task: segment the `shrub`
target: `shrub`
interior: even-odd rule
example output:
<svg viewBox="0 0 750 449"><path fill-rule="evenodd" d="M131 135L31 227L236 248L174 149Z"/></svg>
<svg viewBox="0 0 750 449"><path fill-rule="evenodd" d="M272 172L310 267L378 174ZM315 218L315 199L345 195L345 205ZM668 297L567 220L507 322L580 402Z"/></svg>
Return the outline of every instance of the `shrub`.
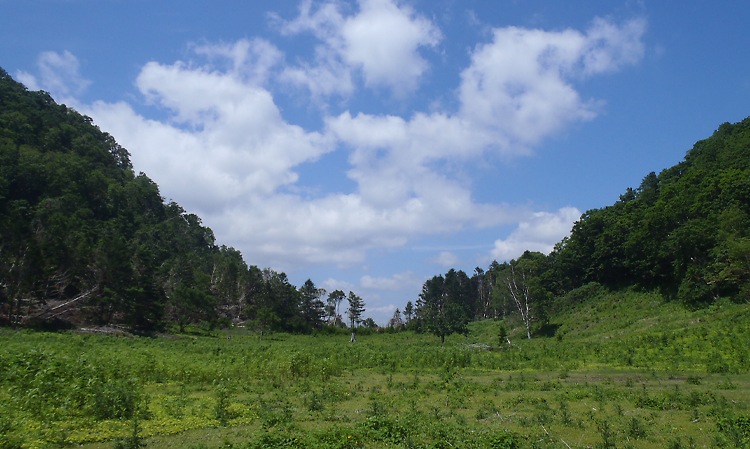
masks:
<svg viewBox="0 0 750 449"><path fill-rule="evenodd" d="M134 417L139 404L143 398L143 387L136 380L132 379L107 379L106 381L97 383L93 390L93 402L91 405L91 412L94 417L100 420L113 419L130 419Z"/></svg>

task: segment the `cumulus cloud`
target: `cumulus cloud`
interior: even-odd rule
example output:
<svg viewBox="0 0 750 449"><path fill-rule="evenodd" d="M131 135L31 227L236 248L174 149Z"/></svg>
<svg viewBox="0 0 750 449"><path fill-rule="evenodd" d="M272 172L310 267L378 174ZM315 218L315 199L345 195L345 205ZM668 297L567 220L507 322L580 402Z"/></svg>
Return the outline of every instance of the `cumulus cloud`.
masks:
<svg viewBox="0 0 750 449"><path fill-rule="evenodd" d="M282 52L267 40L256 38L251 40L247 39L241 39L234 43L193 45L193 49L196 54L205 56L209 60L220 64L228 62L227 71L251 84L258 85L265 83L271 74L273 68L282 62L284 56Z"/></svg>
<svg viewBox="0 0 750 449"><path fill-rule="evenodd" d="M643 58L645 50L645 46L642 39L646 29L646 20L642 18L634 19L628 21L619 27L603 18L595 18L586 36L586 47L584 51L583 68L584 75L615 71L625 65L635 64Z"/></svg>
<svg viewBox="0 0 750 449"><path fill-rule="evenodd" d="M297 66L287 66L281 73L279 78L284 82L307 89L313 98L317 100L336 94L343 96L349 96L355 91L355 87L350 68L336 57L333 51L320 46L316 51L315 64L304 62Z"/></svg>
<svg viewBox="0 0 750 449"><path fill-rule="evenodd" d="M578 77L616 70L623 65L636 63L643 55L642 37L645 30L645 22L637 18L619 26L598 17L586 34L573 30L554 32L513 27L494 29L493 42L477 46L472 54L470 66L462 72L459 93L461 106L459 116L496 136L495 144L503 151L520 152L574 122L589 120L596 117L599 103L593 100L582 100L571 81Z"/></svg>
<svg viewBox="0 0 750 449"><path fill-rule="evenodd" d="M80 75L80 64L76 56L66 50L61 53L50 51L41 53L37 60L38 77L23 71L17 72L16 78L31 90L45 90L49 92L60 101L68 101L72 97L81 94L92 82L85 79Z"/></svg>
<svg viewBox="0 0 750 449"><path fill-rule="evenodd" d="M362 288L374 290L389 290L396 291L408 289L420 288L423 282L424 281L412 271L404 271L406 272L396 273L389 277L377 277L375 278L368 275L363 276L359 281Z"/></svg>
<svg viewBox="0 0 750 449"><path fill-rule="evenodd" d="M154 62L145 64L135 84L148 100L173 112L169 121L150 120L138 115L129 104L97 102L83 109L104 129L116 136L122 145L131 150L134 166L157 180L165 197L174 199L187 209L197 213L213 228L220 240L240 248L248 259L259 265L288 269L316 263L331 263L347 266L364 262L368 248L397 247L418 235L459 230L469 223L505 223L514 221L514 209L505 205L477 205L472 202L469 191L446 177L412 165L390 177L399 182L412 175L419 177L406 197L390 198L387 179L367 178L366 167L360 164L361 176L351 175L360 183L359 192L333 193L312 200L278 191L282 187L293 184L299 179L294 169L304 162L312 162L335 147L335 137L327 133L309 132L288 123L282 118L270 92L230 70L222 71L182 62L166 65Z"/></svg>
<svg viewBox="0 0 750 449"><path fill-rule="evenodd" d="M330 139L316 132L307 132L298 126L289 124L282 118L270 92L230 72L220 72L179 62L168 66L152 62L144 66L136 81L137 88L150 101L171 111L172 115L168 122L149 120L135 113L131 106L125 103L110 104L97 101L84 111L94 117L99 125L117 137L125 147L131 149L133 162L136 168L157 177L165 195L179 200L184 206L213 214L237 202L269 195L280 186L296 182L298 176L292 169L303 162L312 161L334 148Z"/></svg>
<svg viewBox="0 0 750 449"><path fill-rule="evenodd" d="M519 257L525 250L541 252L548 255L553 249L555 244L570 234L573 224L580 219L581 213L576 207L565 207L555 213L543 212L534 213L526 220L519 223L518 228L511 233L506 239L499 239L495 241L493 249L490 254L494 260L507 261Z"/></svg>
<svg viewBox="0 0 750 449"><path fill-rule="evenodd" d="M417 14L408 6L398 4L391 0L360 0L358 13L347 16L343 14L341 3L327 2L314 9L311 0L301 3L299 16L288 22L274 16L281 25L282 32L289 35L310 32L322 42L316 49L314 64L306 63L285 70L281 76L288 81L309 88L313 95L348 94L353 92L352 71L361 71L366 86L371 88L384 87L390 88L399 96L417 88L420 80L428 68L428 64L419 54L420 47L437 45L442 38L441 32L429 19Z"/></svg>
<svg viewBox="0 0 750 449"><path fill-rule="evenodd" d="M331 278L329 278L323 282L322 285L329 294L335 290L339 290L343 291L347 293L356 289L356 285L345 281L338 280Z"/></svg>
<svg viewBox="0 0 750 449"><path fill-rule="evenodd" d="M358 166L372 167L372 157L388 150L388 158L381 158L381 166L392 162L400 168L410 165L413 170L432 160L446 158L459 159L472 158L487 150L495 150L505 157L530 153L530 148L572 123L594 119L601 107L601 102L582 99L572 82L583 77L618 69L623 65L635 63L643 57L642 37L646 22L637 18L619 26L597 17L586 34L573 30L557 32L510 27L494 29L492 42L477 46L471 54L471 63L461 74L461 83L457 91L460 107L455 113L440 111L429 114L418 112L408 119L397 116L343 113L327 120L328 127L339 139L355 149L351 160L355 167L351 176L360 177L366 182L366 170L360 170Z"/></svg>
<svg viewBox="0 0 750 449"><path fill-rule="evenodd" d="M343 113L326 119L327 132L351 149L349 177L358 183L358 193L363 202L378 208L394 209L411 208L413 221L401 222L402 235L408 238L411 222L422 232L452 232L467 226L486 227L514 221L523 223L517 234L499 243L494 253L500 258L513 253L526 242L535 250L546 250L570 230L552 232L552 236L532 236L524 227L531 226L541 232L541 218L561 217L557 214L530 215L526 210L506 206L478 204L472 201L470 185L463 184L434 168L436 162L447 161L458 164L480 158L485 152L494 151L506 157L528 153L531 147L574 122L595 118L598 105L597 101L583 101L573 85L574 80L615 69L624 64L635 63L641 56L644 23L636 19L619 26L597 18L587 33L571 30L551 32L510 27L494 30L493 42L477 46L472 53L470 66L462 72L458 92L460 107L455 113L435 112L429 114L418 112L408 119L399 116Z"/></svg>
<svg viewBox="0 0 750 449"><path fill-rule="evenodd" d="M440 265L445 268L454 267L460 262L460 258L455 254L451 252L447 251L441 251L438 255L434 257L429 259L430 262Z"/></svg>
<svg viewBox="0 0 750 449"><path fill-rule="evenodd" d="M323 117L324 127L316 132L288 122L277 105L272 90L278 76L296 77L321 95L353 92L356 88L350 77L352 68L361 69L367 83L412 89L428 68L417 50L439 43L440 33L429 21L406 6L387 0L362 0L356 13L346 15L339 3L324 3L314 9L311 2L303 2L298 18L279 26L288 35L311 31L321 42L312 65L287 65L283 52L264 39L244 39L229 43L192 45L194 59L167 64L154 61L145 64L134 83L146 102L169 112L167 120L153 120L138 114L130 104L98 102L78 107L131 151L134 167L157 180L165 197L202 216L220 240L241 249L246 258L256 264L286 270L323 262L349 266L366 262L369 249L402 246L415 237L521 222L511 237L496 241L492 256L499 259L518 256L523 249L547 251L571 229L573 209L534 213L525 208L502 203L484 204L473 201L471 182L458 179L440 166L476 162L489 150L508 156L521 154L573 121L588 120L596 115L596 102L582 100L572 83L640 60L644 23L635 20L619 25L597 18L586 33L573 30L550 32L510 27L495 30L491 42L476 46L456 92L460 105L456 111L415 112L409 117L346 112ZM350 191L332 191L311 199L292 193L299 180L299 168L335 151L347 152L349 167L345 175L357 185ZM75 56L67 53L40 55L40 79L27 75L29 81L70 94L85 88ZM360 285L367 288L401 285L415 280L404 273L390 278L362 277ZM445 266L455 265L455 255L445 252L434 261ZM372 33L381 33L382 48L370 47Z"/></svg>
<svg viewBox="0 0 750 449"><path fill-rule="evenodd" d="M374 313L380 315L385 315L389 317L393 314L398 307L392 304L390 304L386 306L375 307L367 309L367 313ZM386 324L385 320L381 319L379 323L381 326Z"/></svg>

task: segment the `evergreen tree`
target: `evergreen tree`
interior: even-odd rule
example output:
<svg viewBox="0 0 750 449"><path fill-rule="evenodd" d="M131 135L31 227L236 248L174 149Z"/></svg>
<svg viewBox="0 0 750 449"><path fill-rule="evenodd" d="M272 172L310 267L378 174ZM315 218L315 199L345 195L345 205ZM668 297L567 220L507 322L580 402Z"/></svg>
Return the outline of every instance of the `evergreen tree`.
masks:
<svg viewBox="0 0 750 449"><path fill-rule="evenodd" d="M414 308L412 302L408 301L405 307L404 312L404 316L407 322L411 321L414 312Z"/></svg>
<svg viewBox="0 0 750 449"><path fill-rule="evenodd" d="M350 327L354 327L361 322L361 316L365 309L364 307L365 305L364 301L358 296L351 291L350 291L347 298L349 305L347 310L347 314L349 318L350 323Z"/></svg>
<svg viewBox="0 0 750 449"><path fill-rule="evenodd" d="M455 287L451 282L447 287L444 276L436 276L425 282L417 304L420 319L426 330L441 338L444 344L446 336L455 333L466 333L469 318L466 313L466 305L461 303L462 296L459 292L449 291ZM455 272L452 272L451 278L455 278Z"/></svg>
<svg viewBox="0 0 750 449"><path fill-rule="evenodd" d="M320 298L325 295L326 291L324 289L315 287L315 285L309 278L303 286L299 288L300 296L300 310L303 317L305 318L307 326L311 328L318 328L322 326L325 313L324 309L325 305Z"/></svg>

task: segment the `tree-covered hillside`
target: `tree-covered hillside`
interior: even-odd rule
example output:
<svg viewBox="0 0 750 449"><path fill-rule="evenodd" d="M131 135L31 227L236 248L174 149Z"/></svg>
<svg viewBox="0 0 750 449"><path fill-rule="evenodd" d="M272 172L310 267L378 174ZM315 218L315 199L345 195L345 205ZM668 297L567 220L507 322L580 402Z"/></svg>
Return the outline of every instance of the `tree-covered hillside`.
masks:
<svg viewBox="0 0 750 449"><path fill-rule="evenodd" d="M411 326L434 332L439 335L462 330L468 320L513 315L526 325L528 334L544 325L549 317L562 309L603 289L616 290L631 288L658 292L670 300L679 300L689 307L702 307L724 298L736 301L747 301L750 297L750 118L736 124L725 123L708 139L697 142L682 162L661 172L648 174L637 189L628 188L613 206L587 211L573 227L570 237L561 241L550 255L527 252L516 260L501 264L494 262L486 272L478 267L471 278L461 271L450 270L445 276L436 276L424 284Z"/></svg>
<svg viewBox="0 0 750 449"><path fill-rule="evenodd" d="M575 226L570 238L564 241L555 255L559 282L563 291L593 281L612 287L636 285L651 289L660 289L663 293L692 305L710 303L721 297L740 297L747 299L750 294L750 147L750 118L734 125L725 123L708 139L697 142L682 162L661 172L658 176L652 172L643 181L637 190L628 189L613 206L587 212Z"/></svg>
<svg viewBox="0 0 750 449"><path fill-rule="evenodd" d="M323 324L323 289L316 289L312 282L299 289L290 284L285 274L247 265L237 250L216 244L211 230L202 225L198 216L188 213L174 202L165 204L157 185L143 173L135 174L127 151L116 143L113 137L93 126L91 119L53 101L46 92L30 92L0 68L0 321L14 324L55 323L94 324L123 324L133 329L148 330L172 323L182 328L190 322L225 320L251 320L257 328L303 331Z"/></svg>

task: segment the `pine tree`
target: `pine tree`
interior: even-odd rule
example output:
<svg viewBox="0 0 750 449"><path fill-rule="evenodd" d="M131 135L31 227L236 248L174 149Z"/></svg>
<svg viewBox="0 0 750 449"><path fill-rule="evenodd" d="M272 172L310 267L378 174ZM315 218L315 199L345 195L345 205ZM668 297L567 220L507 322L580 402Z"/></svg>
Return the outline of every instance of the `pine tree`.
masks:
<svg viewBox="0 0 750 449"><path fill-rule="evenodd" d="M360 323L362 314L365 310L365 304L361 297L358 296L351 291L350 291L347 299L349 303L349 307L347 310L347 314L349 318L350 323L350 327L354 327Z"/></svg>

